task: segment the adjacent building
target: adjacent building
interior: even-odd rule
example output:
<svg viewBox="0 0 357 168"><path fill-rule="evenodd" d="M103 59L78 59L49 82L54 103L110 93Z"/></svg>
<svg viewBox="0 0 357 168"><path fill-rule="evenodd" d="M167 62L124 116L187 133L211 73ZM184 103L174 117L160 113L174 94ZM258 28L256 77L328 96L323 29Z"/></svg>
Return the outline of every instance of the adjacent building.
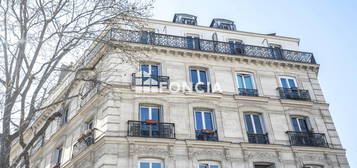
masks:
<svg viewBox="0 0 357 168"><path fill-rule="evenodd" d="M280 36L273 34L263 34L239 31L233 21L225 19L213 19L209 27L197 25L197 16L176 13L172 22L151 19L145 20L145 27L139 31L129 27L106 29L100 38L109 43L95 43L75 66L92 66L96 69L84 74L89 80L80 81L73 85L73 92L82 94L69 102L66 109L62 110L62 117L53 123L31 151L31 164L36 168L209 168L349 168L345 151L342 146L329 111L329 105L325 100L318 79L319 66L311 53L298 50L300 39ZM70 72L61 81L49 98L48 102L56 100L63 92L74 77ZM60 107L54 107L43 112L33 124L28 136L32 136L48 116ZM12 156L16 156L19 146L14 144Z"/></svg>

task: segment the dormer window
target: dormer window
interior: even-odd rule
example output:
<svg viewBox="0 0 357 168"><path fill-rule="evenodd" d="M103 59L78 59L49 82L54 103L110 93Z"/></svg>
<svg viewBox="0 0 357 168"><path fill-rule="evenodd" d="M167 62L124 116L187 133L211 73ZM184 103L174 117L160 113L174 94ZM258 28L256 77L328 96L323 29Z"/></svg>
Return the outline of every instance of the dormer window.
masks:
<svg viewBox="0 0 357 168"><path fill-rule="evenodd" d="M210 27L215 28L223 29L228 30L232 30L232 31L236 30L236 27L233 21L228 20L224 19L213 19L211 23Z"/></svg>
<svg viewBox="0 0 357 168"><path fill-rule="evenodd" d="M178 23L192 25L197 25L197 17L192 15L186 14L175 14L173 21L174 23Z"/></svg>

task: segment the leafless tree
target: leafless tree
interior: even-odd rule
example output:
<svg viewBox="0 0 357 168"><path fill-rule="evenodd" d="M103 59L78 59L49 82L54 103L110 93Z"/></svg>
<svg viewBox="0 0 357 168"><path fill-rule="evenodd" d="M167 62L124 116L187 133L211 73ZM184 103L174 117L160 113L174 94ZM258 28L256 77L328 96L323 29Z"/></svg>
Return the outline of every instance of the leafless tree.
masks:
<svg viewBox="0 0 357 168"><path fill-rule="evenodd" d="M60 112L53 113L48 117L46 121L32 139L28 140L24 140L24 133L30 126L36 115L42 111L52 105L56 105L64 102L70 98L70 89L67 90L65 96L60 100L45 107L40 105L46 98L50 89L54 84L54 77L58 75L58 71L62 62L77 59L76 55L78 55L95 39L109 26L117 24L134 24L132 18L143 18L147 17L152 6L152 1L130 0L87 0L83 1L79 0L0 0L0 96L0 140L0 168L16 167L21 160L25 163L25 167L29 167L29 150L40 135L56 117L61 116ZM21 145L22 149L19 156L15 160L10 161L11 144L16 140ZM75 77L80 76L80 72L88 70L94 67L75 67L69 70L76 74ZM77 80L75 79L72 84Z"/></svg>

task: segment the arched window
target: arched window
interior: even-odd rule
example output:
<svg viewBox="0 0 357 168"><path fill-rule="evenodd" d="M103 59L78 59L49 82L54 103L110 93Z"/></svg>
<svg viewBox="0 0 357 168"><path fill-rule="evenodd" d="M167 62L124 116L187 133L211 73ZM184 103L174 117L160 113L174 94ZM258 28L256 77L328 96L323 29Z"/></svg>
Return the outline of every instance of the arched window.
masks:
<svg viewBox="0 0 357 168"><path fill-rule="evenodd" d="M211 161L200 161L198 167L196 168L221 168L221 167L219 162Z"/></svg>
<svg viewBox="0 0 357 168"><path fill-rule="evenodd" d="M164 168L163 161L158 159L144 158L146 159L140 159L138 164L138 168Z"/></svg>

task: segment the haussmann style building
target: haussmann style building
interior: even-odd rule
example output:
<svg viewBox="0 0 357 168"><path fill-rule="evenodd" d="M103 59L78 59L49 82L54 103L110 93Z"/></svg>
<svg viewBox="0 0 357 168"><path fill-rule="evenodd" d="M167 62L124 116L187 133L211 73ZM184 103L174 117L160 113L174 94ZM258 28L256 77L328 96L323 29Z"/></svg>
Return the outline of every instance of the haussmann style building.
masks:
<svg viewBox="0 0 357 168"><path fill-rule="evenodd" d="M299 39L279 36L275 34L263 34L239 31L233 21L222 19L213 19L209 27L197 25L197 17L187 14L175 14L173 22L149 19L145 20L145 27L139 30L124 27L106 30L100 38L109 43L99 43L93 44L75 66L93 66L95 70L82 74L92 80L79 81L74 84L72 90L81 95L71 100L62 112L62 117L53 122L31 150L31 162L33 168L274 168L349 168L345 150L342 146L329 111L329 105L325 100L318 79L319 66L312 53L299 51ZM46 102L51 102L61 97L74 77L74 73L62 74L60 81ZM50 115L60 107L53 107L41 113L31 127L26 136L32 137ZM21 148L18 144L14 144L12 150L13 159ZM138 61L128 61L132 55L142 55ZM125 46L125 50L138 51L131 54L122 51Z"/></svg>

